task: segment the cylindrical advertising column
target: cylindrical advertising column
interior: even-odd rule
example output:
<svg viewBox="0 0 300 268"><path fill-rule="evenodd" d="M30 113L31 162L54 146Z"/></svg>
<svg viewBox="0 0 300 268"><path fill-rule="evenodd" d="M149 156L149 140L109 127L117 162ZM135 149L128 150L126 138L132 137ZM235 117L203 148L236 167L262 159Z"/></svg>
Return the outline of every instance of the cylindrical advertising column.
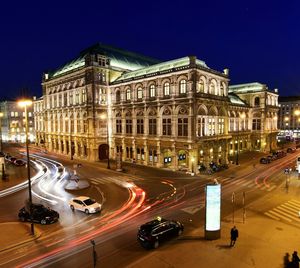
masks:
<svg viewBox="0 0 300 268"><path fill-rule="evenodd" d="M205 239L210 240L219 239L221 234L221 185L219 184L207 184L205 188L206 197L205 206Z"/></svg>

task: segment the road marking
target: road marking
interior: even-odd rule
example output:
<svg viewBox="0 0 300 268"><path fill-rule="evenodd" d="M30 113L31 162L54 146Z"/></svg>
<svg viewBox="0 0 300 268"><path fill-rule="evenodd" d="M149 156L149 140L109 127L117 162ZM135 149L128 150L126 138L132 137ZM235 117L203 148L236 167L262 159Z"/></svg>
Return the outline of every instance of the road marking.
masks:
<svg viewBox="0 0 300 268"><path fill-rule="evenodd" d="M280 213L282 213L284 217L285 217L289 218L293 220L300 221L299 219L296 219L296 216L292 216L289 214L285 212L287 211L282 208L278 207L279 208L274 208L273 211Z"/></svg>
<svg viewBox="0 0 300 268"><path fill-rule="evenodd" d="M280 218L274 216L270 213L268 212L263 213L266 215L267 215L267 216L272 218L276 220L280 220Z"/></svg>
<svg viewBox="0 0 300 268"><path fill-rule="evenodd" d="M191 206L186 208L180 209L185 212L193 215L199 211L203 208L204 208L204 206L206 205L202 204L199 206Z"/></svg>
<svg viewBox="0 0 300 268"><path fill-rule="evenodd" d="M269 189L266 190L270 192L271 191L275 188L276 188L276 185L271 186Z"/></svg>
<svg viewBox="0 0 300 268"><path fill-rule="evenodd" d="M276 216L280 218L281 219L285 220L289 222L292 222L292 220L290 219L283 218L283 215L273 211L269 211L265 213L266 215L266 213L275 215Z"/></svg>

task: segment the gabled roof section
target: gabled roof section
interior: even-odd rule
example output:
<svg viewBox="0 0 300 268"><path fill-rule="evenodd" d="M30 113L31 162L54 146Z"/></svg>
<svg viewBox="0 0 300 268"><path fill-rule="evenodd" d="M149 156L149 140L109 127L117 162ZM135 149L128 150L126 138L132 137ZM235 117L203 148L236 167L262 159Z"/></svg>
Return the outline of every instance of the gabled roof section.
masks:
<svg viewBox="0 0 300 268"><path fill-rule="evenodd" d="M231 103L235 105L248 106L244 101L235 94L231 92L231 93L228 94L228 95L230 102Z"/></svg>
<svg viewBox="0 0 300 268"><path fill-rule="evenodd" d="M89 54L98 54L106 56L110 59L110 65L112 68L124 70L128 71L132 71L146 67L160 62L159 60L136 53L121 49L111 46L99 43L98 43L82 51L79 56L73 60L68 62L61 67L54 71L49 73L49 78L55 77L65 73L72 70L79 68L85 65L85 56Z"/></svg>
<svg viewBox="0 0 300 268"><path fill-rule="evenodd" d="M176 59L164 62L140 69L135 71L129 72L124 74L114 81L114 84L116 81L116 83L136 78L153 74L162 73L166 72L171 71L177 68L189 66L191 64L191 60L190 57L184 57L182 58ZM204 63L206 62L196 59L196 65L198 65L208 69L210 68Z"/></svg>
<svg viewBox="0 0 300 268"><path fill-rule="evenodd" d="M263 91L268 90L268 87L264 84L259 83L257 82L253 82L255 83L250 83L234 85L229 86L229 92L240 93L247 93Z"/></svg>

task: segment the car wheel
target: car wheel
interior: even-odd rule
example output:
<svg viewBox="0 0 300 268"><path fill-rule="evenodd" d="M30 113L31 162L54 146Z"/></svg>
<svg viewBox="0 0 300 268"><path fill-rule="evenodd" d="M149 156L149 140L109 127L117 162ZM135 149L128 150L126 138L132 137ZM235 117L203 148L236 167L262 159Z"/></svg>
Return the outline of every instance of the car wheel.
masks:
<svg viewBox="0 0 300 268"><path fill-rule="evenodd" d="M87 209L85 209L85 213L88 214L89 214L89 210Z"/></svg>
<svg viewBox="0 0 300 268"><path fill-rule="evenodd" d="M182 229L179 229L178 232L178 236L179 236L183 233Z"/></svg>
<svg viewBox="0 0 300 268"><path fill-rule="evenodd" d="M71 210L74 211L74 206L72 205L70 205Z"/></svg>
<svg viewBox="0 0 300 268"><path fill-rule="evenodd" d="M22 216L20 217L19 218L21 222L25 222L25 217Z"/></svg>
<svg viewBox="0 0 300 268"><path fill-rule="evenodd" d="M159 241L157 239L154 243L153 248L156 249L159 247Z"/></svg>
<svg viewBox="0 0 300 268"><path fill-rule="evenodd" d="M47 223L45 219L42 219L41 222L42 225L45 225Z"/></svg>

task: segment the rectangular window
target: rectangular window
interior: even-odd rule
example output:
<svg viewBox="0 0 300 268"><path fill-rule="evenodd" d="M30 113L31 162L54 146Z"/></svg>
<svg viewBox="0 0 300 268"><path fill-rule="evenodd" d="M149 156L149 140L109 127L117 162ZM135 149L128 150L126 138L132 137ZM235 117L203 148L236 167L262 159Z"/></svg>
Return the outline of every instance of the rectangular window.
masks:
<svg viewBox="0 0 300 268"><path fill-rule="evenodd" d="M261 130L261 119L253 119L252 126L252 130Z"/></svg>
<svg viewBox="0 0 300 268"><path fill-rule="evenodd" d="M158 134L156 132L156 119L154 118L149 118L149 135L154 135Z"/></svg>
<svg viewBox="0 0 300 268"><path fill-rule="evenodd" d="M188 118L178 118L178 136L180 137L184 136L188 136Z"/></svg>
<svg viewBox="0 0 300 268"><path fill-rule="evenodd" d="M11 112L11 117L14 117L14 112Z"/></svg>
<svg viewBox="0 0 300 268"><path fill-rule="evenodd" d="M143 97L143 92L141 88L139 88L137 92L137 97L138 99L142 99Z"/></svg>
<svg viewBox="0 0 300 268"><path fill-rule="evenodd" d="M122 133L122 120L120 119L116 119L116 133Z"/></svg>
<svg viewBox="0 0 300 268"><path fill-rule="evenodd" d="M200 136L204 136L206 135L205 128L205 118L198 118L198 134L197 132L198 136L202 137Z"/></svg>
<svg viewBox="0 0 300 268"><path fill-rule="evenodd" d="M143 119L137 119L137 134L144 134L144 132Z"/></svg>
<svg viewBox="0 0 300 268"><path fill-rule="evenodd" d="M163 121L163 131L162 135L169 136L171 136L171 118L164 118Z"/></svg>
<svg viewBox="0 0 300 268"><path fill-rule="evenodd" d="M126 119L126 134L132 134L132 119Z"/></svg>

